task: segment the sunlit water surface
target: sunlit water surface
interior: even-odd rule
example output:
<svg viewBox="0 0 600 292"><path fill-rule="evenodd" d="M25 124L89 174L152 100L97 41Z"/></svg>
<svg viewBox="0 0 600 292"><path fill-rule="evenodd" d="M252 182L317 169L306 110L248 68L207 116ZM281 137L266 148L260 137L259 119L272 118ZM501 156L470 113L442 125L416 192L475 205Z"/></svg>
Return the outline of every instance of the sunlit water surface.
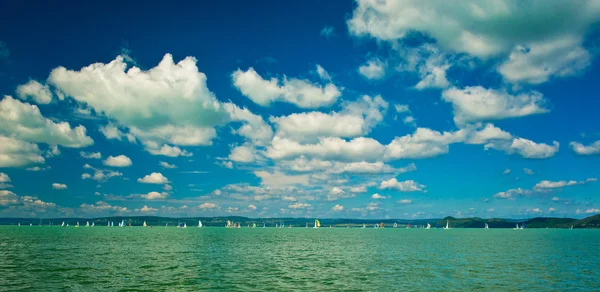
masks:
<svg viewBox="0 0 600 292"><path fill-rule="evenodd" d="M422 229L298 228L243 228L239 229L203 228L82 227L0 226L0 290L5 291L115 291L207 290L282 291L300 290L441 291L507 291L526 290L537 291L600 290L600 230L582 230L528 229L523 230L477 229L426 230Z"/></svg>

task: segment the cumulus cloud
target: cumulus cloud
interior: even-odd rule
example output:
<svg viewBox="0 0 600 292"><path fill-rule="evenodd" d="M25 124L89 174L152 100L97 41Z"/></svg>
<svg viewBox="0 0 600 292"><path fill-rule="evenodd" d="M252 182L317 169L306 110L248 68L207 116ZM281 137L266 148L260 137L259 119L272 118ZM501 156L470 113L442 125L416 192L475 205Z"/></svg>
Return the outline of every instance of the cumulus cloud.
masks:
<svg viewBox="0 0 600 292"><path fill-rule="evenodd" d="M0 189L12 188L11 187L13 186L10 184L11 180L10 178L7 174L0 172Z"/></svg>
<svg viewBox="0 0 600 292"><path fill-rule="evenodd" d="M382 181L379 187L381 189L391 189L400 191L405 192L409 192L422 191L425 187L425 185L420 184L412 180L408 180L400 182L395 178L390 179L385 181Z"/></svg>
<svg viewBox="0 0 600 292"><path fill-rule="evenodd" d="M595 178L588 178L587 180L581 181L570 180L568 181L565 180L557 181L544 180L537 183L534 187L534 189L543 190L551 189L584 184L597 181L597 179Z"/></svg>
<svg viewBox="0 0 600 292"><path fill-rule="evenodd" d="M600 154L600 140L599 140L587 146L586 146L578 142L571 142L570 145L572 149L576 154L583 155L593 155Z"/></svg>
<svg viewBox="0 0 600 292"><path fill-rule="evenodd" d="M360 66L358 70L359 73L364 77L368 79L374 80L383 78L385 74L385 69L387 65L379 59L375 58L370 60L365 64Z"/></svg>
<svg viewBox="0 0 600 292"><path fill-rule="evenodd" d="M150 207L149 207L146 205L144 205L140 210L141 212L146 213L150 213L157 212L158 210L158 209Z"/></svg>
<svg viewBox="0 0 600 292"><path fill-rule="evenodd" d="M81 157L88 159L101 159L102 156L100 152L87 152L81 151L80 154Z"/></svg>
<svg viewBox="0 0 600 292"><path fill-rule="evenodd" d="M512 95L506 92L492 89L486 89L480 86L474 86L460 89L454 87L443 91L442 98L446 101L452 103L454 110L454 120L457 125L461 125L471 122L497 120L508 118L521 117L536 114L546 113L550 110L546 107L546 101L541 93L534 91L517 95Z"/></svg>
<svg viewBox="0 0 600 292"><path fill-rule="evenodd" d="M203 210L210 209L217 209L218 207L219 206L213 203L205 202L207 203L204 203L198 206L199 209L205 209Z"/></svg>
<svg viewBox="0 0 600 292"><path fill-rule="evenodd" d="M248 204L248 208L247 206L248 210L249 210L253 211L257 209L257 207L255 205L251 204L249 206Z"/></svg>
<svg viewBox="0 0 600 292"><path fill-rule="evenodd" d="M412 204L412 200L406 199L402 199L396 202L400 203L398 204Z"/></svg>
<svg viewBox="0 0 600 292"><path fill-rule="evenodd" d="M60 190L67 189L67 185L65 184L57 183L53 183L52 186L53 189Z"/></svg>
<svg viewBox="0 0 600 292"><path fill-rule="evenodd" d="M438 155L447 153L449 149L448 146L449 144L463 141L465 132L443 132L443 133L426 128L417 128L415 132L401 137L396 137L387 147L385 156L390 159L424 158L433 157Z"/></svg>
<svg viewBox="0 0 600 292"><path fill-rule="evenodd" d="M38 82L34 80L31 80L25 84L18 86L16 90L17 96L21 99L25 100L29 98L30 99L39 104L49 104L52 100L52 93L47 85L43 85Z"/></svg>
<svg viewBox="0 0 600 292"><path fill-rule="evenodd" d="M333 207L332 207L331 211L338 212L342 211L344 210L344 206L337 204Z"/></svg>
<svg viewBox="0 0 600 292"><path fill-rule="evenodd" d="M558 39L582 38L589 27L600 19L600 10L594 1L585 2L575 8L569 2L560 2L548 8L545 1L533 2L509 1L480 2L464 5L458 2L388 1L359 0L351 18L347 22L349 32L358 37L367 36L383 41L395 42L410 36L412 32L420 32L435 40L439 46L446 50L459 53L464 53L481 58L487 58L507 54L520 45L551 43ZM557 24L559 19L575 19L567 25ZM560 57L564 58L566 54L559 56L550 53L544 59ZM538 54L534 48L531 58ZM529 25L533 20L537 25ZM581 43L573 43L574 47ZM514 33L516 29L520 33Z"/></svg>
<svg viewBox="0 0 600 292"><path fill-rule="evenodd" d="M272 103L277 101L291 103L301 108L316 108L331 105L336 102L341 93L337 86L330 82L324 86L305 80L293 78L289 79L284 76L281 80L274 78L267 80L260 76L253 68L249 68L246 72L239 69L232 74L233 85L240 90L241 93L249 98L254 102L262 106L268 106Z"/></svg>
<svg viewBox="0 0 600 292"><path fill-rule="evenodd" d="M494 198L510 200L514 200L519 196L527 195L531 193L531 191L522 189L520 188L516 188L518 189L511 189L507 191L503 192L500 192L493 195Z"/></svg>
<svg viewBox="0 0 600 292"><path fill-rule="evenodd" d="M229 160L236 162L245 163L249 163L253 162L257 159L256 154L256 149L251 145L246 144L241 146L234 147L228 157Z"/></svg>
<svg viewBox="0 0 600 292"><path fill-rule="evenodd" d="M137 181L141 183L154 184L164 184L169 183L168 179L162 175L163 174L156 172L154 172L150 174L138 179Z"/></svg>
<svg viewBox="0 0 600 292"><path fill-rule="evenodd" d="M130 158L124 155L119 155L117 156L110 156L105 160L103 161L104 165L115 167L128 167L132 165L132 162Z"/></svg>
<svg viewBox="0 0 600 292"><path fill-rule="evenodd" d="M288 206L288 208L293 209L306 209L312 207L310 204L306 203L296 203Z"/></svg>
<svg viewBox="0 0 600 292"><path fill-rule="evenodd" d="M158 192L152 191L154 192L148 192L150 193L140 195L140 197L141 197L148 200L162 200L168 198L169 194L165 192L160 193Z"/></svg>
<svg viewBox="0 0 600 292"><path fill-rule="evenodd" d="M326 26L322 28L320 32L320 35L323 36L328 39L333 36L335 36L335 31L334 27L330 26Z"/></svg>
<svg viewBox="0 0 600 292"><path fill-rule="evenodd" d="M370 132L377 124L381 122L388 107L388 103L380 96L371 97L366 95L356 101L345 103L342 110L343 111L326 113L316 111L292 114L287 116L275 117L271 117L270 121L274 124L277 129L276 135L279 137L289 138L301 142L314 141L319 138L328 137L343 137L348 138L362 136Z"/></svg>
<svg viewBox="0 0 600 292"><path fill-rule="evenodd" d="M172 145L191 146L210 145L216 136L215 126L222 124L228 120L228 116L223 107L206 85L206 75L198 71L195 58L189 56L176 64L170 54L166 54L156 67L144 70L134 66L129 68L122 55L109 63L95 63L77 71L59 67L53 70L48 79L58 90L91 108L115 122L117 126L127 128L131 134L141 141L149 152L156 155L178 156L185 152ZM114 128L105 129L105 135L118 138L119 133Z"/></svg>
<svg viewBox="0 0 600 292"><path fill-rule="evenodd" d="M34 164L41 164L45 163L45 160L40 149L36 144L30 143L13 138L0 135L0 167L22 167Z"/></svg>
<svg viewBox="0 0 600 292"><path fill-rule="evenodd" d="M576 210L576 214L591 214L600 213L600 209L595 208L591 208L586 210L578 209Z"/></svg>
<svg viewBox="0 0 600 292"><path fill-rule="evenodd" d="M387 196L383 196L377 193L374 194L370 197L373 199L385 199L386 197Z"/></svg>
<svg viewBox="0 0 600 292"><path fill-rule="evenodd" d="M536 159L544 159L552 157L559 149L559 143L554 140L552 146L544 143L538 143L522 138L515 138L510 141L496 142L492 142L485 145L485 149L493 148L499 150L503 151L510 154L516 153L525 158Z"/></svg>
<svg viewBox="0 0 600 292"><path fill-rule="evenodd" d="M524 167L523 172L528 175L532 175L534 174L533 170L529 169L530 168L525 168Z"/></svg>
<svg viewBox="0 0 600 292"><path fill-rule="evenodd" d="M72 128L68 122L55 122L44 117L37 106L24 103L9 96L5 96L0 102L0 135L4 135L27 142L40 143L45 143L51 145L58 145L66 147L77 148L85 147L93 144L94 142L86 133L86 128L82 125Z"/></svg>

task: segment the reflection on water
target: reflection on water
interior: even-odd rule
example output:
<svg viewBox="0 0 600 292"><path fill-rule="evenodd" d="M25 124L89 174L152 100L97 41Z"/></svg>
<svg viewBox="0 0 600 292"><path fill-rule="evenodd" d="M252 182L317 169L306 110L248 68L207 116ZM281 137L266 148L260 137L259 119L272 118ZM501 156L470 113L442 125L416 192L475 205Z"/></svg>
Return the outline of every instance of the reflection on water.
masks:
<svg viewBox="0 0 600 292"><path fill-rule="evenodd" d="M600 273L597 268L600 258L600 230L505 230L461 229L443 230L405 229L360 229L248 228L236 229L214 228L111 228L107 227L81 228L0 226L0 290L46 291L59 289L74 290L255 290L382 290L444 290L555 290L600 289Z"/></svg>

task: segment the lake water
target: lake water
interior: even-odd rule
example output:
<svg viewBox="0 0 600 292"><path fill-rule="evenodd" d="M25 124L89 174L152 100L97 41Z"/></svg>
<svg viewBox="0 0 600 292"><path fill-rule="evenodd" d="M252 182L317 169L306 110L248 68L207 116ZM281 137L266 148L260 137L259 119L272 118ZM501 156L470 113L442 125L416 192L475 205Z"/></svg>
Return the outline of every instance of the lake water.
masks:
<svg viewBox="0 0 600 292"><path fill-rule="evenodd" d="M600 290L600 230L563 230L527 229L523 230L479 229L426 230L422 229L298 228L246 228L236 229L214 228L191 228L95 227L91 228L22 226L0 226L0 290L7 291L112 291L116 290L141 291L181 290L278 291L368 290L373 291L507 291L526 290L539 291Z"/></svg>

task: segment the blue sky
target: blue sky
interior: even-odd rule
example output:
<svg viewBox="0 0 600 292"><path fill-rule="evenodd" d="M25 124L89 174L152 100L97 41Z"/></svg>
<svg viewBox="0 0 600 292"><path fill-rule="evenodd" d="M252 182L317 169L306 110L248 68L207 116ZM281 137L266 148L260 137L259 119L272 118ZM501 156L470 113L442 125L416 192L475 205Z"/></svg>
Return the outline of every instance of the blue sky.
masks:
<svg viewBox="0 0 600 292"><path fill-rule="evenodd" d="M598 84L600 73L598 57L600 10L599 2L583 1L576 6L567 1L498 1L492 2L374 1L222 1L180 4L103 2L97 3L64 2L59 5L25 1L1 3L0 34L0 217L38 217L127 215L196 216L404 218L477 217L525 218L538 216L585 217L600 212L600 142Z"/></svg>

